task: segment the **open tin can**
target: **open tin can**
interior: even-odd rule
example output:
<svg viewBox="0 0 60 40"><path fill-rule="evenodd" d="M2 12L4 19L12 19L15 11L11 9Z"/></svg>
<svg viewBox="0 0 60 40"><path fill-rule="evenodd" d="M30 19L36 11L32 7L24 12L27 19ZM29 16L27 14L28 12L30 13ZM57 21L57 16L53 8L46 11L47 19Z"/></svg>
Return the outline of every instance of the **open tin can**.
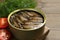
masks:
<svg viewBox="0 0 60 40"><path fill-rule="evenodd" d="M43 33L44 32L45 22L46 24L46 19L45 15L41 10L31 9L19 9L17 10L16 10L10 13L8 17L8 22L10 26L11 27L9 27L12 33L15 37L17 40L35 40L35 39L37 36L38 35ZM23 29L25 28L19 28L14 26L13 21L11 23L10 19L11 21L11 17L12 15L17 14L20 12L22 11L23 13L23 10L25 14L25 11L30 12L34 12L39 15L43 18L43 20L42 25L41 23L38 27L34 28L30 28L29 30L29 28L25 29L27 28ZM20 16L21 16L21 15L20 14ZM15 16L13 16L13 17L14 17ZM15 22L15 19L14 20ZM28 21L29 21L29 20L28 19ZM18 23L17 22L17 24L18 24ZM28 23L27 22L27 24L28 24ZM24 24L24 26L25 26L25 25Z"/></svg>

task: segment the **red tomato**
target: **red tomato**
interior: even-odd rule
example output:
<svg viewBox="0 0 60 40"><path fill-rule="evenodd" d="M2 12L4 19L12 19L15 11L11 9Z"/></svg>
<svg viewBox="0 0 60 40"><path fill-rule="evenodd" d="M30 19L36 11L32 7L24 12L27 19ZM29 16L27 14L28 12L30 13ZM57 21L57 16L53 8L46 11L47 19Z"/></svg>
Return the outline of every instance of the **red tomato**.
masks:
<svg viewBox="0 0 60 40"><path fill-rule="evenodd" d="M10 40L11 35L10 32L5 29L0 29L0 40Z"/></svg>
<svg viewBox="0 0 60 40"><path fill-rule="evenodd" d="M4 28L8 27L8 23L7 18L0 18L0 28Z"/></svg>

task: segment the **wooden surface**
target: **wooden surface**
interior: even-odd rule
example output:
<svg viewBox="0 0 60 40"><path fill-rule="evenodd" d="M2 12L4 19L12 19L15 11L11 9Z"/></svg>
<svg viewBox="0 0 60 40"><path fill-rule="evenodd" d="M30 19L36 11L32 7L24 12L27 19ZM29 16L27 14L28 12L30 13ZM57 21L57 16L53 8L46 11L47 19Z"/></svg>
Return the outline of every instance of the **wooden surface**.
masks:
<svg viewBox="0 0 60 40"><path fill-rule="evenodd" d="M47 21L46 26L48 26L50 28L50 32L46 39L47 40L60 40L60 0L38 0L38 6L36 7L42 8L42 10L46 13Z"/></svg>

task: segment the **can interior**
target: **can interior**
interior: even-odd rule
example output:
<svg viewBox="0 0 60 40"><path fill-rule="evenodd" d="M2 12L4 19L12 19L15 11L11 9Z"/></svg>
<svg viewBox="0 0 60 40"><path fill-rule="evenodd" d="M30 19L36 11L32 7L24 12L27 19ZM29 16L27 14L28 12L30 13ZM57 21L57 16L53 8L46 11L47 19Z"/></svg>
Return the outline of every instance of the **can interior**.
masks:
<svg viewBox="0 0 60 40"><path fill-rule="evenodd" d="M43 19L43 23L44 23L44 16L40 13L36 11L32 10L21 10L19 11L18 11L10 15L10 17L13 15L17 13L26 11L29 12L34 12L41 16ZM11 24L12 23L10 23L12 27L14 25ZM9 19L10 22L10 18ZM23 28L22 30L24 30ZM33 30L32 28L31 30ZM17 29L18 29L18 28L17 27ZM43 24L43 25L44 25L44 24Z"/></svg>

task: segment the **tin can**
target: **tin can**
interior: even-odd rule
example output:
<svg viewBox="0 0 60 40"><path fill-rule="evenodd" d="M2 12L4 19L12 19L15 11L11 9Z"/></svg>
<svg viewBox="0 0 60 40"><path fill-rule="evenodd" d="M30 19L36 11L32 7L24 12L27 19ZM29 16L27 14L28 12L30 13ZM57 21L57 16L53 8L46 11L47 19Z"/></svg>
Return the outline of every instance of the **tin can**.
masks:
<svg viewBox="0 0 60 40"><path fill-rule="evenodd" d="M46 24L46 19L45 15L41 10L31 9L19 9L17 10L16 10L10 13L8 17L8 22L10 26L11 27L9 27L12 33L15 37L17 40L35 40L35 38L36 38L38 34L42 34L44 32L45 22ZM44 21L43 24L40 25L39 28L33 29L19 29L15 27L11 24L10 19L11 15L15 14L17 12L22 10L24 10L33 11L39 13L43 18Z"/></svg>

